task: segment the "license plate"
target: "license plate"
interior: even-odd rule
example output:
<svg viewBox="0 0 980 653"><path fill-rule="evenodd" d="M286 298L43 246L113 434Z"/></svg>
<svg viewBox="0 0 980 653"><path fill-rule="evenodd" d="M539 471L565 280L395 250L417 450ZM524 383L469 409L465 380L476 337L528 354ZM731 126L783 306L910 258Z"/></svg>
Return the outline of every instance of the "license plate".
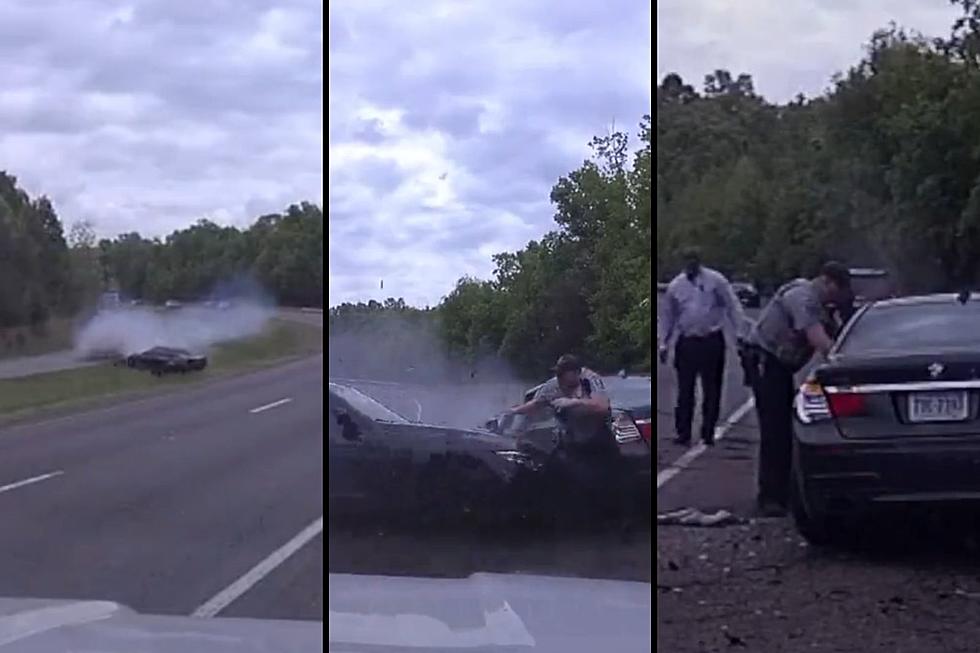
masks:
<svg viewBox="0 0 980 653"><path fill-rule="evenodd" d="M938 422L961 421L967 419L969 410L968 394L964 390L954 392L928 392L914 393L909 396L909 418L911 422Z"/></svg>

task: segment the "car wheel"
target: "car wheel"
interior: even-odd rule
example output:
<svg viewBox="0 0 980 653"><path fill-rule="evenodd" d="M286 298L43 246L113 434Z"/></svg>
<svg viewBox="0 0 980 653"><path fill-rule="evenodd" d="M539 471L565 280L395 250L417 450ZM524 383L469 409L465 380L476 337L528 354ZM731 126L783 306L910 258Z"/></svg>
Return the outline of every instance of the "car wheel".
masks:
<svg viewBox="0 0 980 653"><path fill-rule="evenodd" d="M790 501L790 511L797 531L809 544L820 547L832 546L835 542L826 516L821 513L816 513L805 506L805 499L801 496L802 491L797 488L798 482L794 477Z"/></svg>
<svg viewBox="0 0 980 653"><path fill-rule="evenodd" d="M813 509L812 503L807 500L805 487L796 452L795 442L791 482L789 508L797 531L808 543L816 547L836 547L845 546L851 543L853 534L841 520L834 519L823 511Z"/></svg>

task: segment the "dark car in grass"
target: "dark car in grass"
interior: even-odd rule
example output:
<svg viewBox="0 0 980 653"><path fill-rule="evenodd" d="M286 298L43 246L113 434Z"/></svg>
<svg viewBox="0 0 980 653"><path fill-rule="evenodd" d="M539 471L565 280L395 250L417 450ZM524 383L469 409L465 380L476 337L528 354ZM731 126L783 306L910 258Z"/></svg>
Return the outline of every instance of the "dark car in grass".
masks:
<svg viewBox="0 0 980 653"><path fill-rule="evenodd" d="M973 513L980 512L980 330L980 294L938 294L873 302L859 309L840 334L825 364L818 367L801 387L795 399L796 425L793 450L791 509L799 531L814 544L832 544L853 534L857 525L877 512L898 512L901 516L923 509L926 514L936 514L946 508L964 508Z"/></svg>
<svg viewBox="0 0 980 653"><path fill-rule="evenodd" d="M134 369L149 371L158 376L169 373L184 373L203 370L207 365L207 357L202 354L195 354L185 349L159 346L128 356L125 360L127 366Z"/></svg>
<svg viewBox="0 0 980 653"><path fill-rule="evenodd" d="M519 450L516 439L480 431L413 423L355 388L345 384L328 382L328 494L330 515L337 516L409 517L426 522L446 523L469 517L489 518L510 517L509 508L521 508L520 493L528 476L540 471L540 460L532 453Z"/></svg>

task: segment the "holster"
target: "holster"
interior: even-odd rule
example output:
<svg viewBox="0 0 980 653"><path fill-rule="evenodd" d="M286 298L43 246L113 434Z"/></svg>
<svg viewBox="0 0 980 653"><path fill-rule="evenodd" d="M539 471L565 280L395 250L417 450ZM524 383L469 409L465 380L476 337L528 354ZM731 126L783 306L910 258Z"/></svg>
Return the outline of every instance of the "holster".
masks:
<svg viewBox="0 0 980 653"><path fill-rule="evenodd" d="M756 346L748 343L740 342L737 350L743 373L743 385L747 387L754 387L762 376L762 367L764 360L762 350Z"/></svg>

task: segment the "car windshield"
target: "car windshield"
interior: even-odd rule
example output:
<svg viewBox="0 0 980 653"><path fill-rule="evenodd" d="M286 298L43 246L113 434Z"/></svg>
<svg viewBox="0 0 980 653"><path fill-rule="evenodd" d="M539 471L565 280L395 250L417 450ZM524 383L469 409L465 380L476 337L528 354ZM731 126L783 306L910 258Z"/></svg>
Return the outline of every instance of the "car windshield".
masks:
<svg viewBox="0 0 980 653"><path fill-rule="evenodd" d="M877 353L884 355L923 352L975 350L980 346L980 331L976 328L980 321L980 301L974 299L962 305L951 295L947 301L924 300L920 301L905 301L873 306L857 319L838 347L838 353L843 356L858 354Z"/></svg>
<svg viewBox="0 0 980 653"><path fill-rule="evenodd" d="M332 394L339 397L354 409L372 420L382 422L407 423L408 420L369 396L352 388L330 382L328 391Z"/></svg>

